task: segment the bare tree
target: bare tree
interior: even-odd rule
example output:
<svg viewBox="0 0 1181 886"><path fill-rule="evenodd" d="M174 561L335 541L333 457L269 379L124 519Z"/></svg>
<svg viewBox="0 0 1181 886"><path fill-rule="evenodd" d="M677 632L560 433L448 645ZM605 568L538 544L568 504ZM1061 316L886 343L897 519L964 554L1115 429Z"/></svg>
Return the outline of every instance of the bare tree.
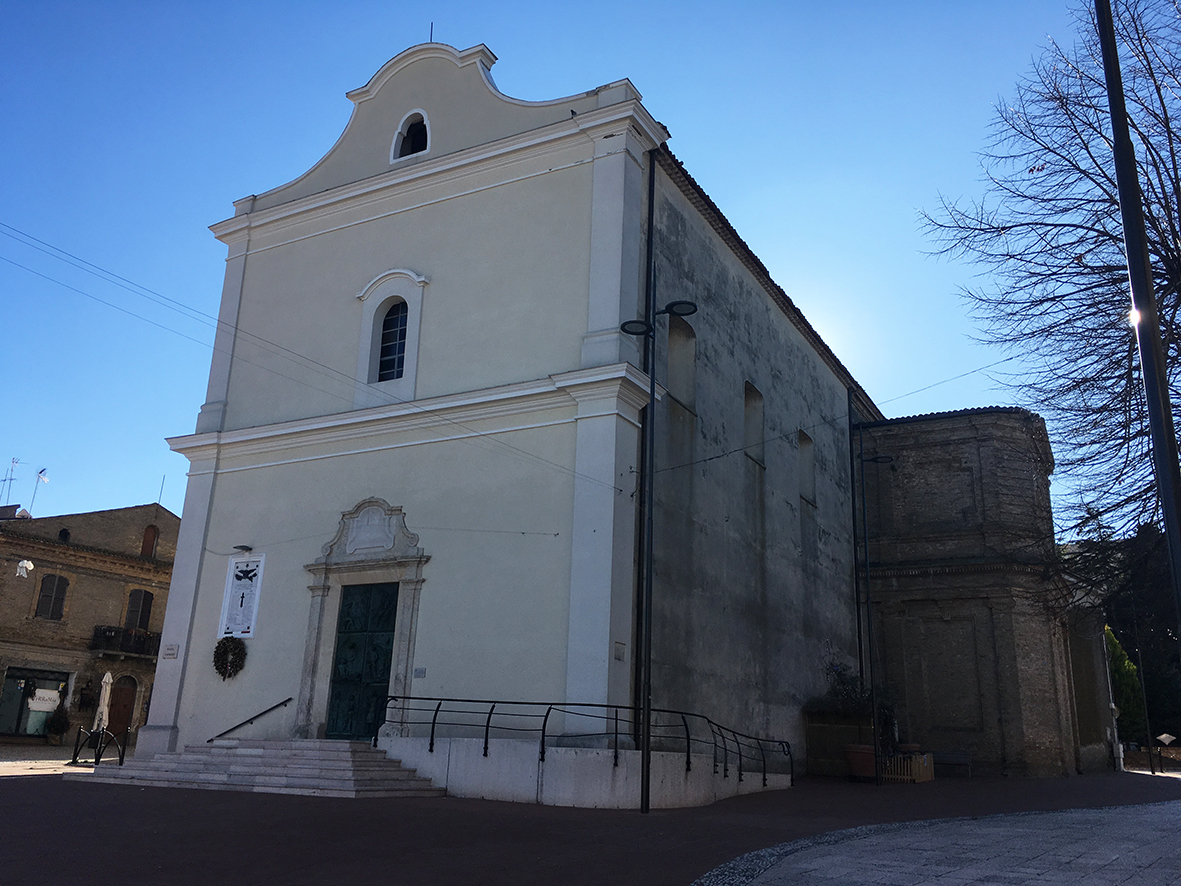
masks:
<svg viewBox="0 0 1181 886"><path fill-rule="evenodd" d="M1051 43L1017 87L1014 99L998 108L987 149L980 155L988 186L982 201L966 204L945 199L940 210L924 216L943 253L969 258L987 268L988 286L964 290L985 340L1021 358L1022 371L1005 377L1023 402L1046 417L1060 467L1082 492L1075 516L1081 524L1090 513L1126 531L1154 517L1156 506L1147 418L1134 335L1127 321L1130 303L1102 62L1092 7L1082 5L1077 13L1078 42L1071 48ZM1130 126L1136 150L1166 358L1170 398L1176 409L1181 371L1178 311L1181 306L1181 140L1173 128L1173 118L1181 119L1181 11L1176 0L1116 0L1115 16Z"/></svg>

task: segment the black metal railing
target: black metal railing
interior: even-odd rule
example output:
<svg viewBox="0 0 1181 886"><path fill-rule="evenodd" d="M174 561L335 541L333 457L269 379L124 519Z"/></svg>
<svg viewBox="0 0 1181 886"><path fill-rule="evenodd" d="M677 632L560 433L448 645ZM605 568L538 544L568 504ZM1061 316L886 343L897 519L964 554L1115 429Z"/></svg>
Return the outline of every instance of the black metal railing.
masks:
<svg viewBox="0 0 1181 886"><path fill-rule="evenodd" d="M224 737L242 727L254 723L259 718L279 708L284 707L292 701L294 697L287 697L287 698L257 713L207 740L207 743L211 743L216 740Z"/></svg>
<svg viewBox="0 0 1181 886"><path fill-rule="evenodd" d="M434 753L435 740L441 728L452 737L483 738L483 756L489 756L492 737L533 738L539 742L539 760L545 762L547 746L600 746L612 748L614 765L618 767L620 745L633 745L640 712L632 706L593 704L573 704L410 696L388 696L385 713L372 740L376 747L380 727L390 721L410 731L429 736L428 751ZM711 755L714 773L729 778L733 768L740 783L747 773L759 772L765 788L770 754L771 771L782 771L778 760L785 759L790 782L794 785L794 760L788 740L762 738L725 727L703 715L671 709L652 708L651 746L655 751L684 752L686 771L691 771L694 753ZM564 729L560 732L551 731L551 716L562 715ZM395 720L390 720L391 706L396 706Z"/></svg>
<svg viewBox="0 0 1181 886"><path fill-rule="evenodd" d="M115 652L149 656L158 656L161 634L147 630L114 626L96 625L90 645L91 650Z"/></svg>
<svg viewBox="0 0 1181 886"><path fill-rule="evenodd" d="M94 730L89 730L79 727L78 732L70 765L99 765L105 753L113 743L117 752L119 765L123 766L130 733L130 725L126 729L121 743L118 737L104 726ZM79 754L84 746L94 751L93 763L79 760Z"/></svg>

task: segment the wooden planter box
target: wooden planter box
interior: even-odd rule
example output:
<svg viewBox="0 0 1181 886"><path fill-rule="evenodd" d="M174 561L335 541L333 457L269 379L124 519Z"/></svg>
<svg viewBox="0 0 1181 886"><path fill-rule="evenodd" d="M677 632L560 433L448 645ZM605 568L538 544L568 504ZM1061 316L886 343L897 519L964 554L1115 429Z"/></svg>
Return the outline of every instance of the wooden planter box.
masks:
<svg viewBox="0 0 1181 886"><path fill-rule="evenodd" d="M872 740L873 731L870 717L860 718L835 714L805 713L806 770L808 775L848 777L850 773L844 746L851 744L861 744Z"/></svg>
<svg viewBox="0 0 1181 886"><path fill-rule="evenodd" d="M934 777L934 768L931 754L910 753L912 754L900 754L884 757L882 763L882 777L884 781L895 783L918 783L932 781Z"/></svg>

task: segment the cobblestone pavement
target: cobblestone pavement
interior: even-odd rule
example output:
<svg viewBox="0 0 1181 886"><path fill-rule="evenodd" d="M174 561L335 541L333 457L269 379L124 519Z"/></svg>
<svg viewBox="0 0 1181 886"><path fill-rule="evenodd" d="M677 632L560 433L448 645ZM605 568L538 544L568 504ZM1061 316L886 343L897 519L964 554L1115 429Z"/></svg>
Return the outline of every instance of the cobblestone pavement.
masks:
<svg viewBox="0 0 1181 886"><path fill-rule="evenodd" d="M699 878L695 886L843 886L850 884L881 884L887 886L968 886L972 884L1037 884L1041 886L1105 886L1173 886L1181 883L1181 844L1176 840L1181 820L1181 801L1127 807L1002 815L979 818L868 826L805 839L750 853Z"/></svg>

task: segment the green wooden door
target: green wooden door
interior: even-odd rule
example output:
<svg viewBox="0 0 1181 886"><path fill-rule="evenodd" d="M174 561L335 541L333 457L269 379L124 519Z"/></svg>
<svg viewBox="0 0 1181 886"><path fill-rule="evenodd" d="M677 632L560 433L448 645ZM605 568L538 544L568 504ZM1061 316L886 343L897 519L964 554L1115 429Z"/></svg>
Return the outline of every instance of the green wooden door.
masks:
<svg viewBox="0 0 1181 886"><path fill-rule="evenodd" d="M326 733L327 738L364 740L371 739L384 719L385 704L389 691L398 591L398 582L343 586L331 683Z"/></svg>

